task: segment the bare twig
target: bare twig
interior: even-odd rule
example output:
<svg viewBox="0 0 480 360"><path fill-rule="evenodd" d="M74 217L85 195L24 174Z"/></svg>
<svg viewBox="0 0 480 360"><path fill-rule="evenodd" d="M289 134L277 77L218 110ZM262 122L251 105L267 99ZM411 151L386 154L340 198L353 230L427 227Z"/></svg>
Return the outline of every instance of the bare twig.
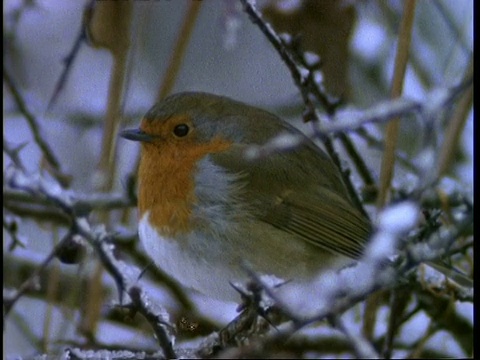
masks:
<svg viewBox="0 0 480 360"><path fill-rule="evenodd" d="M389 292L390 299L389 304L389 317L387 323L387 329L384 340L383 344L382 353L383 357L389 359L392 357L393 347L395 336L403 323L401 320L403 320L407 305L411 297L411 289L402 287L400 287Z"/></svg>
<svg viewBox="0 0 480 360"><path fill-rule="evenodd" d="M362 127L357 132L358 135L365 140L368 146L372 148L383 152L385 148L383 140L378 139L369 132L366 128ZM419 170L417 166L410 160L405 152L397 149L396 153L396 160L404 167L414 174L418 174Z"/></svg>
<svg viewBox="0 0 480 360"><path fill-rule="evenodd" d="M4 313L6 317L17 301L28 291L34 289L37 285L37 278L45 269L49 265L51 261L55 256L57 252L61 247L67 237L60 241L49 254L35 270L26 281L21 284L19 288L7 297L4 296L3 302L4 304Z"/></svg>
<svg viewBox="0 0 480 360"><path fill-rule="evenodd" d="M117 193L100 193L86 194L69 190L67 192L71 200L72 207L77 211L88 212L92 210L105 210L122 209L122 208L135 206L135 201L129 199L126 195ZM47 199L38 198L25 194L25 192L10 188L6 188L3 192L3 197L4 201L22 203L26 204L51 205Z"/></svg>
<svg viewBox="0 0 480 360"><path fill-rule="evenodd" d="M435 329L448 331L450 335L454 338L466 354L470 356L473 356L474 340L474 325L458 312L454 310L455 299L449 296L440 296L432 289L427 289L427 291L421 292L418 295L419 302L422 308L431 318L437 320L432 323ZM436 295L438 296L432 296L432 293Z"/></svg>
<svg viewBox="0 0 480 360"><path fill-rule="evenodd" d="M369 187L376 186L375 180L363 158L360 155L354 143L348 135L341 132L338 136L342 144L353 163L363 181L365 185Z"/></svg>
<svg viewBox="0 0 480 360"><path fill-rule="evenodd" d="M465 24L456 24L456 22L449 10L447 8L445 4L437 0L438 1L433 1L433 5L438 11L442 17L449 30L451 31L456 43L460 44L460 47L465 55L474 56L462 33L461 29L459 28Z"/></svg>
<svg viewBox="0 0 480 360"><path fill-rule="evenodd" d="M335 327L341 331L346 337L353 349L355 353L358 358L368 358L373 359L380 358L380 356L377 352L373 346L370 341L369 341L360 334L354 334L350 328L344 324L344 323L337 315L334 319L334 323Z"/></svg>
<svg viewBox="0 0 480 360"><path fill-rule="evenodd" d="M44 221L69 226L69 221L67 216L50 202L44 198L33 197L25 192L10 188L4 188L3 192L4 208L15 214L24 217L30 217L40 221ZM135 201L122 194L106 194L102 193L90 194L84 194L68 190L68 193L72 202L72 208L79 214L85 215L94 210L106 210L123 209L135 206Z"/></svg>
<svg viewBox="0 0 480 360"><path fill-rule="evenodd" d="M22 162L19 155L20 151L27 145L27 143L23 143L14 147L14 148L10 146L10 144L3 137L3 150L10 158L15 165L16 166L22 170L26 172L26 168Z"/></svg>
<svg viewBox="0 0 480 360"><path fill-rule="evenodd" d="M7 68L3 67L3 78L20 111L27 121L34 138L34 140L39 147L49 164L53 169L52 174L58 181L64 185L68 185L67 176L61 173L61 167L57 158L47 142L44 138L38 121L28 108L23 98L14 83L13 79L6 69Z"/></svg>
<svg viewBox="0 0 480 360"><path fill-rule="evenodd" d="M30 218L36 221L41 223L45 222L47 223L61 225L66 227L70 224L69 219L65 214L53 206L40 204L18 203L12 202L4 203L4 208L9 212L23 218Z"/></svg>
<svg viewBox="0 0 480 360"><path fill-rule="evenodd" d="M9 251L13 251L17 246L25 248L25 242L21 235L18 234L18 225L21 219L12 216L6 215L4 212L3 217L3 227L11 237L12 241L8 248Z"/></svg>
<svg viewBox="0 0 480 360"><path fill-rule="evenodd" d="M87 40L86 28L86 23L88 22L96 0L90 0L90 2L85 5L84 12L83 20L81 25L80 30L69 53L63 60L64 68L55 86L54 91L50 100L47 107L47 111L52 109L60 93L63 89L65 85L74 61L78 53L83 42Z"/></svg>
<svg viewBox="0 0 480 360"><path fill-rule="evenodd" d="M437 325L436 327L431 320L429 323L427 329L425 330L423 335L411 346L412 350L408 357L406 358L413 359L423 357L422 355L426 342L439 330Z"/></svg>

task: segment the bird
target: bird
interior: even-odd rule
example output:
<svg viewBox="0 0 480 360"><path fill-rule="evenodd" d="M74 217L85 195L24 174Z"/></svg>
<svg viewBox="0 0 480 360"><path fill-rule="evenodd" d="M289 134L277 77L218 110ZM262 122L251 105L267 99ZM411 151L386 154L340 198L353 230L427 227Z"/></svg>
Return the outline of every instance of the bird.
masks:
<svg viewBox="0 0 480 360"><path fill-rule="evenodd" d="M350 263L362 256L372 229L369 217L355 205L348 192L338 168L324 151L298 129L268 111L222 96L199 92L183 92L171 95L154 105L143 117L138 128L123 130L120 134L123 138L141 143L138 177L138 232L141 243L154 264L186 287L210 297L234 302L239 296L229 283L246 281L248 277L245 264L257 274L273 276L280 281L306 281L326 269ZM273 152L264 156L251 156L252 150L266 145L274 139L286 135L300 139L298 146Z"/></svg>

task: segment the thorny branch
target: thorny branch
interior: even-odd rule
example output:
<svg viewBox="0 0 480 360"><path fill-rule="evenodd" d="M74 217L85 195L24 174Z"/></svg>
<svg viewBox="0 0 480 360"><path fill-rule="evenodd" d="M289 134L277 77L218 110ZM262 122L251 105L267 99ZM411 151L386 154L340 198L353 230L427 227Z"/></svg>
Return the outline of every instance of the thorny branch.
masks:
<svg viewBox="0 0 480 360"><path fill-rule="evenodd" d="M325 109L328 115L332 115L337 109L339 102L329 95L315 79L322 77L314 75L314 71L320 72L318 69L308 68L298 63L295 56L289 49L290 38L281 38L268 23L264 21L262 15L255 7L252 1L248 0L241 0L244 7L245 11L250 17L253 23L256 24L273 46L290 71L294 81L301 94L305 106L305 110L303 115L305 122L311 121L314 129L319 124L319 118L312 97L317 99ZM323 141L326 150L335 165L339 169L350 196L359 210L366 215L366 212L350 179L350 174L349 170L344 168L331 140L328 136L315 136ZM366 169L364 165L360 164L359 168ZM297 54L297 58L302 58L304 57Z"/></svg>
<svg viewBox="0 0 480 360"><path fill-rule="evenodd" d="M264 21L262 15L255 7L252 1L248 0L241 0L244 7L245 11L250 17L253 23L256 24L275 49L288 68L296 85L300 92L306 109L303 116L305 121L312 121L313 125L318 124L319 120L316 109L311 97L312 95L319 100L329 115L334 113L339 104L333 97L327 94L323 89L319 89L319 84L317 84L311 70L298 63L292 53L288 48L288 43L289 39L282 39L267 22ZM365 213L363 206L349 178L348 170L343 170L341 162L333 146L331 139L327 137L320 137L325 145L326 149L335 165L337 166L341 173L348 190L353 200L356 204L359 210Z"/></svg>
<svg viewBox="0 0 480 360"><path fill-rule="evenodd" d="M260 12L255 7L252 1L248 0L241 0L242 3L246 12L250 17L253 23L256 24L276 50L288 68L296 85L300 91L310 116L314 116L313 112L314 106L310 98L311 92L306 82L311 82L312 78L309 70L298 63L291 52L286 48L284 41L263 18ZM324 92L319 91L315 93L329 115L333 113L338 104L333 98L333 97Z"/></svg>
<svg viewBox="0 0 480 360"><path fill-rule="evenodd" d="M64 68L59 79L58 80L51 98L48 104L47 109L52 109L52 108L65 85L69 74L72 68L73 63L77 56L79 52L81 46L87 39L87 34L86 27L91 17L91 14L96 0L90 0L85 6L83 16L83 20L80 29L74 42L74 44L68 55L63 60L64 64Z"/></svg>
<svg viewBox="0 0 480 360"><path fill-rule="evenodd" d="M323 138L330 134L340 135L350 132L360 132L366 136L365 131L365 125L385 123L395 118L403 116L414 115L422 119L429 120L433 114L441 113L445 108L449 106L467 89L473 85L473 77L466 81L454 86L444 89L434 90L427 94L423 100L417 100L401 98L378 103L367 109L363 109L349 108L337 111L335 115L331 117L329 123L322 121L322 125L318 125L314 131L307 132L307 137L314 139L319 137ZM301 142L301 138L294 135L283 135L282 133L281 138L273 139L263 146L251 146L251 151L248 153L253 157L260 157L267 156L279 151L284 151L296 146ZM398 154L403 164L416 173L419 171L414 164L410 163L403 155ZM325 120L323 115L318 114L319 120ZM368 141L375 141L371 137Z"/></svg>
<svg viewBox="0 0 480 360"><path fill-rule="evenodd" d="M135 206L135 199L129 199L125 194L111 193L107 194L103 193L85 194L68 190L66 192L70 199L72 208L77 212L87 213L93 210L107 210L120 209ZM51 205L48 199L37 198L33 198L24 192L14 189L6 188L8 189L4 189L3 196L4 201L28 204Z"/></svg>
<svg viewBox="0 0 480 360"><path fill-rule="evenodd" d="M38 121L28 108L27 105L15 84L13 79L6 69L7 68L3 67L3 79L12 95L19 110L25 118L33 135L35 141L48 163L52 169L52 174L58 181L64 185L68 184L68 176L61 173L61 169L59 161L47 142L44 138L40 127Z"/></svg>
<svg viewBox="0 0 480 360"><path fill-rule="evenodd" d="M26 169L20 158L19 154L26 144L26 143L21 144L15 147L12 147L4 137L3 142L3 150L9 157L15 166L24 171L26 170Z"/></svg>

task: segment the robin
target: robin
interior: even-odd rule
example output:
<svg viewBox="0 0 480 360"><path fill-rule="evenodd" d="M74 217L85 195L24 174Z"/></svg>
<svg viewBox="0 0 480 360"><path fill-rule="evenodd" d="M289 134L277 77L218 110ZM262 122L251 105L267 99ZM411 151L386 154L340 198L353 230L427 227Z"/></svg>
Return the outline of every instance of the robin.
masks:
<svg viewBox="0 0 480 360"><path fill-rule="evenodd" d="M337 168L326 154L301 132L271 113L228 98L205 93L186 92L173 95L158 103L146 113L138 129L124 130L121 134L124 138L141 142L141 156L138 174L139 237L147 253L157 265L185 286L215 298L233 300L238 296L228 282L246 280L245 262L259 274L269 274L285 280L306 280L323 269L350 262L361 255L371 229L370 221L353 205ZM253 146L261 146L282 134L291 134L302 140L298 147L254 159L249 155Z"/></svg>

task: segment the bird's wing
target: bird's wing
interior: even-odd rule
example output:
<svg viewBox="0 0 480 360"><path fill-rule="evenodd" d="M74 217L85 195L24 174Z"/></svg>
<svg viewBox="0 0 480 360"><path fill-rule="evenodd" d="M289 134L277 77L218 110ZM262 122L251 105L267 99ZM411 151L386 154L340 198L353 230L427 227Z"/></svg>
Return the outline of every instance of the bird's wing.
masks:
<svg viewBox="0 0 480 360"><path fill-rule="evenodd" d="M351 203L338 173L333 171L327 177L324 170L325 166L335 166L322 157L318 157L315 149L304 147L294 152L274 154L264 159L250 161L244 158L245 145L235 145L231 150L211 155L212 161L230 172L242 174L244 198L256 212L255 216L262 221L333 253L339 253L352 258L358 258L362 253L371 230L371 225L368 219L363 215Z"/></svg>
<svg viewBox="0 0 480 360"><path fill-rule="evenodd" d="M279 197L276 203L268 209L262 220L278 228L295 235L310 243L333 253L338 253L351 258L358 258L362 254L369 235L371 226L368 220L362 215L349 203L330 191L326 191L321 194L317 191L315 195L308 197L303 194L292 192Z"/></svg>

